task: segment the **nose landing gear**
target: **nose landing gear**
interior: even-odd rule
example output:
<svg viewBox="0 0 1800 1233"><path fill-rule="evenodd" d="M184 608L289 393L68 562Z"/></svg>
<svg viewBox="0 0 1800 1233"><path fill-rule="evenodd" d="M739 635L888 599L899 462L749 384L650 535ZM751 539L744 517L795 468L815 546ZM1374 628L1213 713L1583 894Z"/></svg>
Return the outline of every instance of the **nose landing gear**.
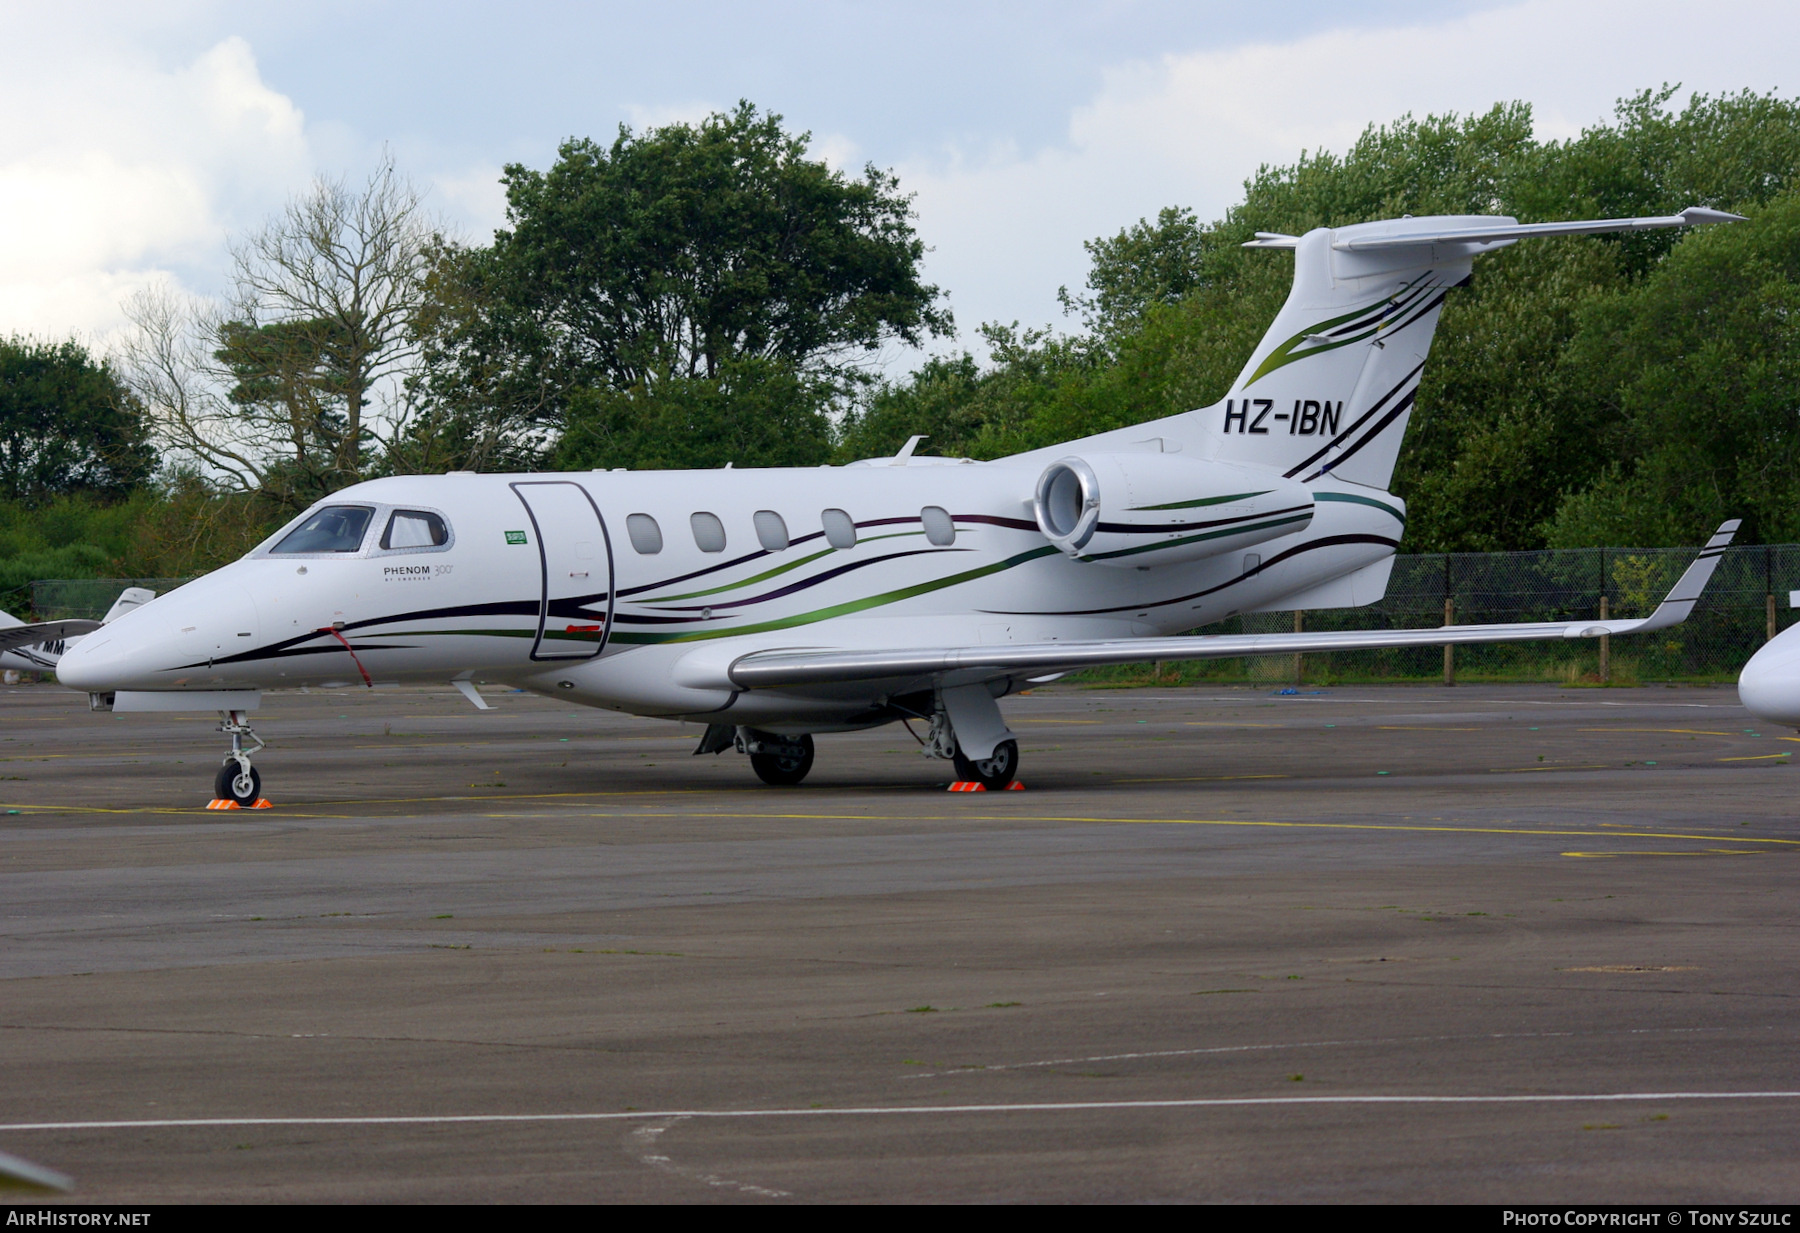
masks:
<svg viewBox="0 0 1800 1233"><path fill-rule="evenodd" d="M231 748L214 780L214 798L208 809L253 808L270 808L270 802L261 797L261 779L251 762L252 755L266 747L246 721L247 712L234 710L221 713L221 721L217 730L231 736Z"/></svg>

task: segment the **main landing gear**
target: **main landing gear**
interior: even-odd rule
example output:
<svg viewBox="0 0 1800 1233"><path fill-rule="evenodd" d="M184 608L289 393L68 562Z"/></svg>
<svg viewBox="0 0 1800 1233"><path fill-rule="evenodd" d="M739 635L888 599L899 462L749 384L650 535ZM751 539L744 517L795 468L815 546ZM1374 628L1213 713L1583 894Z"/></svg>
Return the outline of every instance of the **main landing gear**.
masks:
<svg viewBox="0 0 1800 1233"><path fill-rule="evenodd" d="M221 713L221 720L218 730L231 736L231 748L215 778L213 808L268 808L261 795L261 778L251 762L252 755L266 747L246 721L247 711L234 710Z"/></svg>
<svg viewBox="0 0 1800 1233"><path fill-rule="evenodd" d="M791 786L799 784L809 772L814 762L814 742L810 733L794 737L783 737L757 732L756 739L747 741L740 737L740 745L749 755L753 770L762 781L773 786Z"/></svg>
<svg viewBox="0 0 1800 1233"><path fill-rule="evenodd" d="M1016 740L1009 737L994 744L990 754L986 758L972 759L966 755L957 739L948 710L940 709L933 713L931 726L923 743L925 756L952 761L957 781L964 783L979 783L988 791L1004 790L1015 780L1019 764L1019 752Z"/></svg>
<svg viewBox="0 0 1800 1233"><path fill-rule="evenodd" d="M695 755L719 753L732 748L749 756L753 770L762 781L773 786L792 786L801 783L810 771L814 761L814 743L811 735L786 736L732 724L717 723L709 725L698 746L694 751Z"/></svg>
<svg viewBox="0 0 1800 1233"><path fill-rule="evenodd" d="M1019 746L1002 719L993 692L985 683L939 689L934 696L911 696L902 700L886 700L889 710L907 718L930 719L930 731L921 742L925 756L952 762L959 791L975 784L988 791L1004 790L1015 783L1019 765ZM710 724L693 754L717 754L733 748L749 756L754 773L765 783L774 786L793 786L802 782L814 766L814 741L810 734L786 735L723 722ZM966 749L984 750L982 757L971 757Z"/></svg>

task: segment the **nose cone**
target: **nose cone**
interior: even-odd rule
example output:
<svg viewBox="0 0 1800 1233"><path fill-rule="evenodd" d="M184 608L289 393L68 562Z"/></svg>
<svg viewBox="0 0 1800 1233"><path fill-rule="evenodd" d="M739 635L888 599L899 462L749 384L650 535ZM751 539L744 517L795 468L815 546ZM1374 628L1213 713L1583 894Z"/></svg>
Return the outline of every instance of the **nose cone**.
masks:
<svg viewBox="0 0 1800 1233"><path fill-rule="evenodd" d="M1754 654L1742 671L1738 684L1740 699L1746 708L1760 719L1800 729L1800 636L1800 625L1781 634Z"/></svg>
<svg viewBox="0 0 1800 1233"><path fill-rule="evenodd" d="M149 662L148 655L170 643L169 629L152 610L147 608L130 612L68 646L55 668L57 680L66 687L89 692L107 692L135 685L143 667Z"/></svg>
<svg viewBox="0 0 1800 1233"><path fill-rule="evenodd" d="M227 568L127 612L70 647L57 665L57 679L66 687L91 692L201 688L221 684L234 663L259 643L257 615L249 594Z"/></svg>

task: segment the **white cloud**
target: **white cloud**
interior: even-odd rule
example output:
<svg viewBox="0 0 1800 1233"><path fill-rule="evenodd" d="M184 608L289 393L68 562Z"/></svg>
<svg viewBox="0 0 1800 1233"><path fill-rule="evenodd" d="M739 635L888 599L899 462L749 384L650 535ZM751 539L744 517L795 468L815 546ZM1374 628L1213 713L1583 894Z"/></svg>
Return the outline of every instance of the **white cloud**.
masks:
<svg viewBox="0 0 1800 1233"><path fill-rule="evenodd" d="M682 103L649 105L633 104L626 106L627 123L636 132L641 133L648 129L677 124L697 126L709 116L729 109L719 105L699 100L691 100ZM595 140L610 143L612 136L610 132L603 135L596 135Z"/></svg>
<svg viewBox="0 0 1800 1233"><path fill-rule="evenodd" d="M491 239L493 231L505 225L507 199L505 186L502 181L503 169L498 165L477 165L458 172L440 173L432 178L430 185L432 201L427 206L443 202L453 220L452 230L459 230L466 241L486 245Z"/></svg>
<svg viewBox="0 0 1800 1233"><path fill-rule="evenodd" d="M42 27L15 41L0 58L0 108L10 119L0 137L0 333L101 336L121 323L120 300L139 287L178 279L178 270L198 270L203 280L221 265L227 231L254 223L306 182L313 168L302 114L292 101L262 82L250 47L239 38L227 38L185 65L164 68L127 49L73 43Z"/></svg>
<svg viewBox="0 0 1800 1233"><path fill-rule="evenodd" d="M1206 220L1222 215L1260 164L1290 164L1302 150L1345 150L1367 126L1411 113L1473 112L1516 99L1532 103L1539 138L1564 138L1611 116L1615 99L1666 82L1709 93L1796 88L1791 49L1800 44L1800 8L1761 0L1722 0L1701 10L1675 0L1530 0L1444 22L1389 29L1343 29L1288 42L1179 54L1113 69L1094 98L1071 114L1065 143L1028 154L1002 148L975 154L958 151L899 167L903 186L917 193L920 235L935 248L927 272L949 290L965 338L981 320L1062 321L1055 289L1082 283L1088 265L1081 241L1118 230L1171 204L1191 206Z"/></svg>

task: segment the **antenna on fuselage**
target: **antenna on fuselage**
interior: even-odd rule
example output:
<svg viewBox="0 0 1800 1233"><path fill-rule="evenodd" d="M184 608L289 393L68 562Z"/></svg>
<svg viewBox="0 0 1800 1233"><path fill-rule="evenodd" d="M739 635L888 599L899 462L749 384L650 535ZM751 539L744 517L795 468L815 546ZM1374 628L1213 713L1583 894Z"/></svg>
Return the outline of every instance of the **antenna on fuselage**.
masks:
<svg viewBox="0 0 1800 1233"><path fill-rule="evenodd" d="M913 456L915 450L922 441L928 439L927 435L912 435L894 456L897 459L907 459Z"/></svg>

